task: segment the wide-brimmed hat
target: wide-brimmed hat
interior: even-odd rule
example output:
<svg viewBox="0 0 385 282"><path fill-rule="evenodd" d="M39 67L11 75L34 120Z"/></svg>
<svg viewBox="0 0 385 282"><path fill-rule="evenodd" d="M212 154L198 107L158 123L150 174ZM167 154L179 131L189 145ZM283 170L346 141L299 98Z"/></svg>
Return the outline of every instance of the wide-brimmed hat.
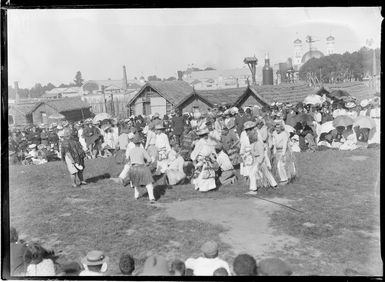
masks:
<svg viewBox="0 0 385 282"><path fill-rule="evenodd" d="M160 114L158 113L154 113L155 114L151 117L154 119L155 118L160 118Z"/></svg>
<svg viewBox="0 0 385 282"><path fill-rule="evenodd" d="M222 143L218 143L215 145L215 149L219 151L220 151L224 148L223 147Z"/></svg>
<svg viewBox="0 0 385 282"><path fill-rule="evenodd" d="M95 266L100 265L104 263L108 263L109 259L109 257L104 255L105 254L101 251L97 250L94 250L87 253L86 257L82 258L81 262L82 262L83 265L91 266Z"/></svg>
<svg viewBox="0 0 385 282"><path fill-rule="evenodd" d="M244 123L244 130L251 129L255 127L256 125L256 123L252 121L248 121Z"/></svg>
<svg viewBox="0 0 385 282"><path fill-rule="evenodd" d="M58 124L57 129L62 130L63 128L60 124L59 126Z"/></svg>
<svg viewBox="0 0 385 282"><path fill-rule="evenodd" d="M291 275L292 273L290 266L280 259L278 258L270 258L266 259L262 259L258 265L258 273L263 274L261 275L280 276Z"/></svg>
<svg viewBox="0 0 385 282"><path fill-rule="evenodd" d="M145 262L143 268L143 270L140 276L170 276L170 274L167 260L162 256L158 255L153 255L149 257L148 257Z"/></svg>
<svg viewBox="0 0 385 282"><path fill-rule="evenodd" d="M217 254L218 252L218 244L216 242L212 241L208 241L202 245L201 250L205 255L209 256L213 256Z"/></svg>
<svg viewBox="0 0 385 282"><path fill-rule="evenodd" d="M351 102L347 102L345 105L346 108L351 109L349 108L354 108L356 105L354 102L350 101Z"/></svg>
<svg viewBox="0 0 385 282"><path fill-rule="evenodd" d="M164 124L157 124L155 127L156 130L162 130L166 128L162 125Z"/></svg>
<svg viewBox="0 0 385 282"><path fill-rule="evenodd" d="M37 147L37 149L41 150L41 149L45 148L45 145L43 144L39 144Z"/></svg>
<svg viewBox="0 0 385 282"><path fill-rule="evenodd" d="M209 130L206 126L205 128L198 130L196 134L199 136L204 135L209 133Z"/></svg>
<svg viewBox="0 0 385 282"><path fill-rule="evenodd" d="M135 134L131 132L129 132L128 135L128 139L133 139L135 136Z"/></svg>
<svg viewBox="0 0 385 282"><path fill-rule="evenodd" d="M199 112L194 112L193 117L194 119L198 119L202 117L202 114Z"/></svg>
<svg viewBox="0 0 385 282"><path fill-rule="evenodd" d="M35 144L31 144L27 147L31 149L32 149L38 146Z"/></svg>
<svg viewBox="0 0 385 282"><path fill-rule="evenodd" d="M111 128L111 124L103 124L101 127L102 130L106 130L110 128Z"/></svg>

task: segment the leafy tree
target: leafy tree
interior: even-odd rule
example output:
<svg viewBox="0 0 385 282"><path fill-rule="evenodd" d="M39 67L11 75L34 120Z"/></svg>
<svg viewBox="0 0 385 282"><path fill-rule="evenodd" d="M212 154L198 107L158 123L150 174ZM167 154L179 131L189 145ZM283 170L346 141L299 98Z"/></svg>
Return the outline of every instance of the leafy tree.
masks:
<svg viewBox="0 0 385 282"><path fill-rule="evenodd" d="M166 81L171 81L176 80L176 78L172 76L168 78L167 77Z"/></svg>
<svg viewBox="0 0 385 282"><path fill-rule="evenodd" d="M37 98L41 96L43 93L44 95L44 90L42 85L40 84L42 83L36 83L30 90L31 99L32 98Z"/></svg>
<svg viewBox="0 0 385 282"><path fill-rule="evenodd" d="M82 75L80 71L78 71L75 76L75 77L74 81L76 86L78 86L78 87L82 85L84 80L82 77Z"/></svg>
<svg viewBox="0 0 385 282"><path fill-rule="evenodd" d="M149 78L146 80L151 81L161 81L161 78L159 78L155 75L151 75L147 77Z"/></svg>
<svg viewBox="0 0 385 282"><path fill-rule="evenodd" d="M215 70L215 68L211 67L207 67L203 70L207 71L211 70Z"/></svg>

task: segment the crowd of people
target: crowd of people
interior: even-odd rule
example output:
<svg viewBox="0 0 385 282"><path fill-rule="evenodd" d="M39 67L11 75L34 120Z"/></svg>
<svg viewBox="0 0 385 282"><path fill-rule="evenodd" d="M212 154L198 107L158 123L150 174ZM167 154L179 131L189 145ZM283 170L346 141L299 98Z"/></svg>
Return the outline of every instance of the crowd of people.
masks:
<svg viewBox="0 0 385 282"><path fill-rule="evenodd" d="M134 276L258 276L288 276L294 274L291 266L279 258L269 258L261 260L257 263L256 259L252 255L244 253L237 255L231 265L219 257L219 247L217 243L213 241L209 241L203 244L201 248L201 256L195 258L191 257L184 261L179 259L168 261L163 255L152 255L147 257L143 265L138 265L138 259L136 259L128 252L124 252L120 255L119 262L119 273L113 273L109 271L110 263L110 257L102 251L98 250L89 251L85 256L74 260L69 260L66 258L62 258L62 263L57 262L59 257L52 249L43 247L42 244L35 242L25 242L18 239L18 233L15 228L10 228L10 272L11 276L19 277L24 276L28 277L65 276L101 276L108 275L117 276L121 275Z"/></svg>
<svg viewBox="0 0 385 282"><path fill-rule="evenodd" d="M377 146L380 142L380 98L376 97L358 102L353 99L348 100L328 99L317 105L298 103L294 105L286 103L274 103L270 106L238 108L227 105L216 105L205 113L195 109L189 113L182 113L175 109L168 115L132 116L128 119L120 120L115 118L91 119L75 122L64 121L59 124L52 124L47 128L35 126L21 130L11 130L9 138L11 163L40 164L53 160L60 159L66 163L74 187L88 184L83 180L84 158L115 157L116 162L125 165L118 177L111 180L134 188L134 197L139 198L139 186L145 186L151 202L155 201L153 190L154 176L164 175L167 183L171 185L191 182L199 192L206 192L214 189L223 184L234 183L240 179L248 180L250 192L255 194L260 187L276 188L280 185L285 185L294 179L297 173L295 163L295 152L323 150L327 149L348 150Z"/></svg>

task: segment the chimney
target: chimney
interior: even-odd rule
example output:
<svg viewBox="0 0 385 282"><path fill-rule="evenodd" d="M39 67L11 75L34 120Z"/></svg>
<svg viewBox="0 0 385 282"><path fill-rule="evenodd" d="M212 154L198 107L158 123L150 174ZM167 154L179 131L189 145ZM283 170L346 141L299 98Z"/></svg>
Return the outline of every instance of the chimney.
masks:
<svg viewBox="0 0 385 282"><path fill-rule="evenodd" d="M15 81L14 84L15 94L16 92L15 96L16 95L15 99L15 103L18 104L20 99L19 94L19 90L18 81Z"/></svg>
<svg viewBox="0 0 385 282"><path fill-rule="evenodd" d="M183 72L181 71L177 71L178 79L179 80L183 80Z"/></svg>
<svg viewBox="0 0 385 282"><path fill-rule="evenodd" d="M126 68L127 67L123 66L123 83L122 87L125 91L127 89L128 85L127 79Z"/></svg>

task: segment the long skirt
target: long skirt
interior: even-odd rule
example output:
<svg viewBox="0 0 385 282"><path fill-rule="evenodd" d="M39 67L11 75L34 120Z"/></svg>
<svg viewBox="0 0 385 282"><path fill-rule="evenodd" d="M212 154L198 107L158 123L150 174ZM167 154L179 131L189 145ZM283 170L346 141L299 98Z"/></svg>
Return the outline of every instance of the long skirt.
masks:
<svg viewBox="0 0 385 282"><path fill-rule="evenodd" d="M175 185L181 181L186 177L186 175L185 173L178 170L169 169L165 171L168 179L169 184L171 185Z"/></svg>
<svg viewBox="0 0 385 282"><path fill-rule="evenodd" d="M278 149L274 157L273 166L273 173L278 182L283 182L290 181L295 178L296 174L295 160L294 156L288 147L285 154L283 154L282 150Z"/></svg>
<svg viewBox="0 0 385 282"><path fill-rule="evenodd" d="M153 178L150 170L147 166L143 165L135 165L130 168L129 175L130 180L132 183L134 187L139 187L137 186L152 184L153 182Z"/></svg>
<svg viewBox="0 0 385 282"><path fill-rule="evenodd" d="M198 190L202 192L206 192L216 188L215 173L214 173L213 177L207 178L205 178L205 176L206 172L202 169L195 179L194 177L191 182L194 184L196 190Z"/></svg>

